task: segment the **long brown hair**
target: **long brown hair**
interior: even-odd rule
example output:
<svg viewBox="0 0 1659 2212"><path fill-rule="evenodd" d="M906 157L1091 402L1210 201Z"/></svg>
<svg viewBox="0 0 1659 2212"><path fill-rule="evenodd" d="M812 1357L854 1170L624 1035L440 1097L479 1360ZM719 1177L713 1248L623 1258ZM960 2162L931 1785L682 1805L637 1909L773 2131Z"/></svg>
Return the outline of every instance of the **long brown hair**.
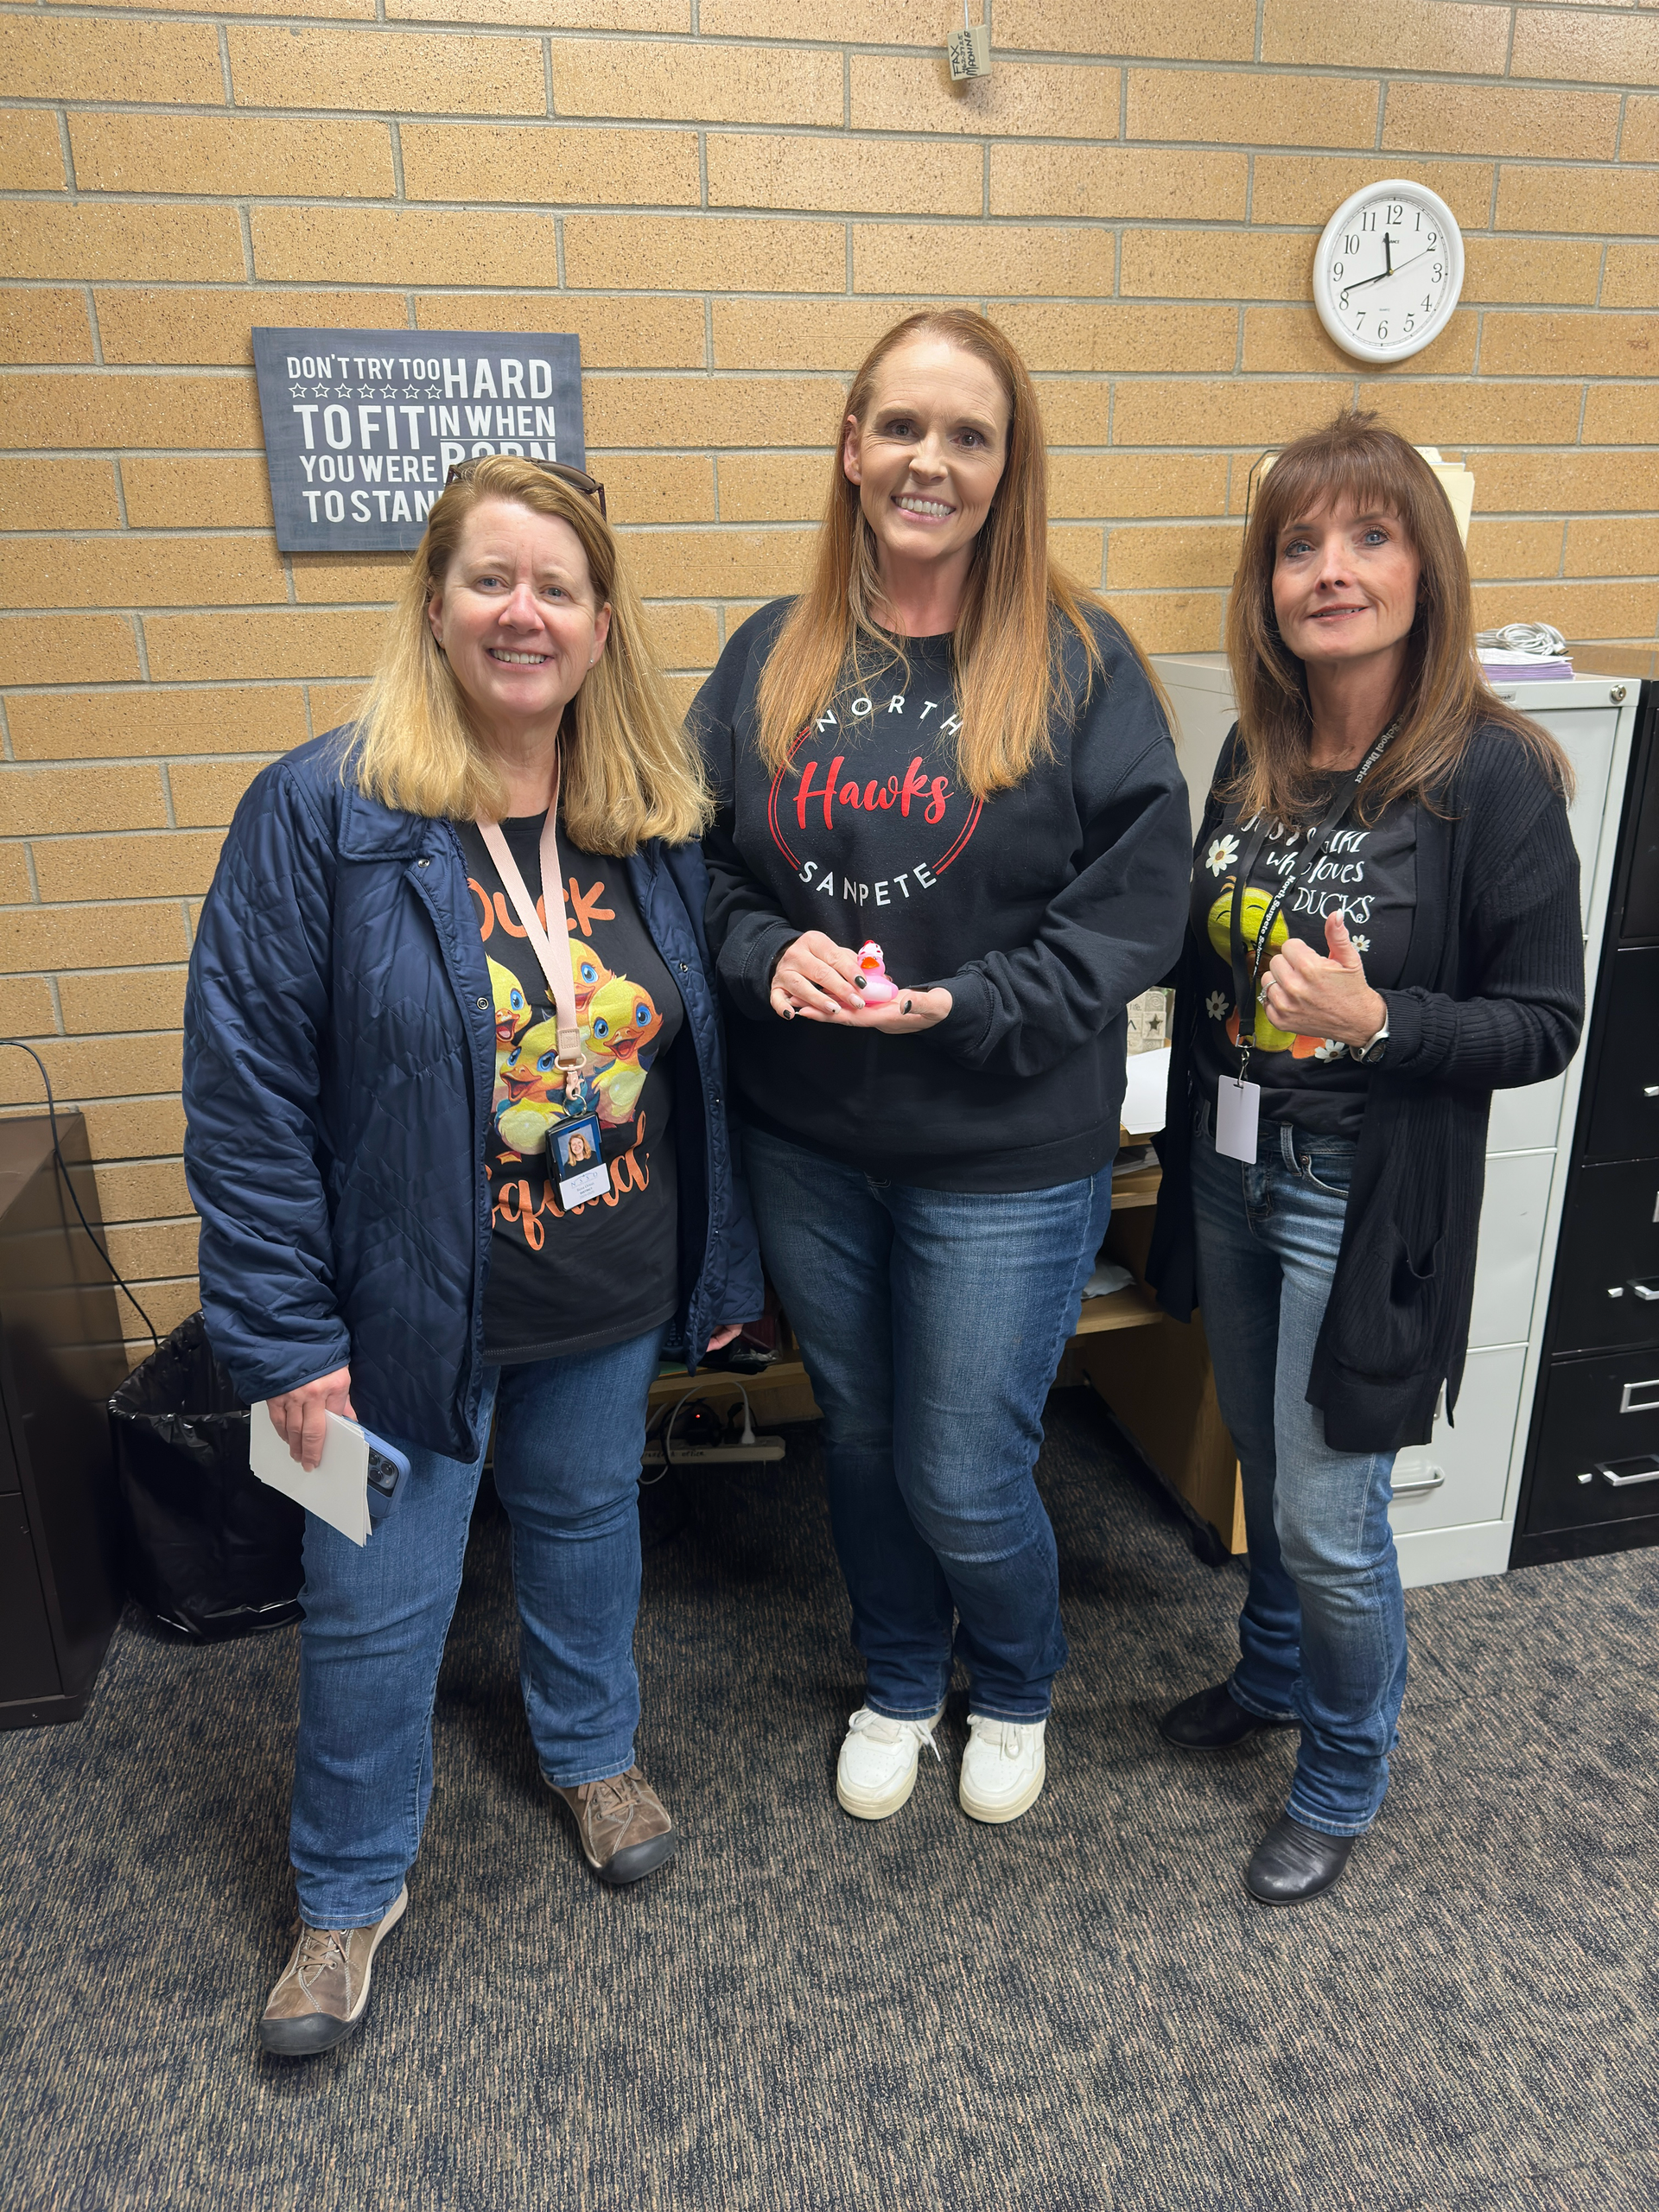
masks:
<svg viewBox="0 0 1659 2212"><path fill-rule="evenodd" d="M701 769L647 641L643 610L622 563L615 536L594 501L524 458L494 454L481 459L435 500L390 620L381 658L343 766L366 794L396 809L432 817L501 817L507 804L506 785L474 727L468 704L429 626L427 607L445 578L469 515L482 500L499 499L569 524L582 544L598 606L610 605L612 620L604 651L565 709L560 801L568 836L582 850L625 856L647 838L682 842L700 834L709 810Z"/></svg>
<svg viewBox="0 0 1659 2212"><path fill-rule="evenodd" d="M1058 650L1059 625L1069 622L1082 642L1089 682L1102 667L1101 648L1084 616L1089 599L1054 565L1048 553L1046 448L1035 389L1019 352L995 325L972 310L926 309L899 321L880 339L858 369L836 423L830 487L810 581L785 620L761 677L757 699L760 748L769 767L785 766L798 734L825 711L843 679L861 689L873 673L905 658L902 641L877 627L872 609L881 601L877 542L842 462L846 416L866 423L880 367L892 353L912 338L936 337L978 358L997 376L1009 404L1007 461L988 513L976 539L952 648L957 701L958 773L977 798L1018 785L1049 746L1049 717L1071 708Z"/></svg>
<svg viewBox="0 0 1659 2212"><path fill-rule="evenodd" d="M1420 560L1416 613L1408 636L1405 686L1397 735L1363 787L1354 810L1359 821L1374 820L1390 802L1408 795L1424 803L1444 786L1481 722L1508 728L1568 795L1573 778L1565 753L1544 731L1499 700L1486 682L1476 656L1472 599L1467 562L1449 502L1433 470L1412 446L1371 413L1349 412L1283 448L1258 486L1227 612L1226 640L1244 763L1224 796L1248 819L1263 810L1290 822L1306 816L1313 799L1314 773L1308 762L1312 725L1304 664L1282 641L1274 610L1273 580L1281 536L1287 527L1351 495L1361 508L1397 515Z"/></svg>

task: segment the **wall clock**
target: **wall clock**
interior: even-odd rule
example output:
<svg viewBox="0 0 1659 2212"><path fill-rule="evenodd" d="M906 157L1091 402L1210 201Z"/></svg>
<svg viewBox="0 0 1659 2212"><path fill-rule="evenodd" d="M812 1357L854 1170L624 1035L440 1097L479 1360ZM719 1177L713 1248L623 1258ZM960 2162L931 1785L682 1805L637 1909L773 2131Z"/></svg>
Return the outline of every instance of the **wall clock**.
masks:
<svg viewBox="0 0 1659 2212"><path fill-rule="evenodd" d="M1313 297L1320 320L1332 339L1350 354L1371 363L1408 359L1442 332L1457 306L1464 276L1464 251L1460 232L1449 207L1434 192L1409 180L1394 179L1364 186L1342 204L1330 219L1315 249Z"/></svg>

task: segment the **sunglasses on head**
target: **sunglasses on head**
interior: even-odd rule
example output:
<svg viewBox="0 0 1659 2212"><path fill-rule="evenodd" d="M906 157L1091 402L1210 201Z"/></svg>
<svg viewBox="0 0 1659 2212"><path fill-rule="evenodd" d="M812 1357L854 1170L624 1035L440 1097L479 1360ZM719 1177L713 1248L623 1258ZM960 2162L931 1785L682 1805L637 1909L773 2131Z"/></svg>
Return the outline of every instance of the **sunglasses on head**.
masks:
<svg viewBox="0 0 1659 2212"><path fill-rule="evenodd" d="M605 487L599 480L569 465L530 458L528 465L567 484L583 496L596 500L602 518L607 518ZM446 489L449 484L470 480L480 460L503 457L493 454L481 455L450 467L446 476Z"/></svg>

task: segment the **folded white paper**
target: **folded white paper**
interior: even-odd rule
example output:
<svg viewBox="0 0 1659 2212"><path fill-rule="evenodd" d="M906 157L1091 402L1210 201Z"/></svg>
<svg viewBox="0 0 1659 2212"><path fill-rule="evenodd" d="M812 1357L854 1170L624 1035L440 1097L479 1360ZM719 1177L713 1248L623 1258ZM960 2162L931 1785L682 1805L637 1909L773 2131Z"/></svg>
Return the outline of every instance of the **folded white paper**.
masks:
<svg viewBox="0 0 1659 2212"><path fill-rule="evenodd" d="M1171 1052L1166 1046L1164 1050L1130 1054L1127 1061L1127 1087L1120 1117L1122 1125L1132 1136L1147 1136L1162 1130L1166 1122L1166 1103Z"/></svg>
<svg viewBox="0 0 1659 2212"><path fill-rule="evenodd" d="M267 1402L260 1402L251 1408L250 1455L252 1471L260 1480L293 1499L361 1547L372 1531L366 1497L369 1447L363 1430L340 1416L328 1413L323 1453L316 1470L307 1471L295 1459L271 1419Z"/></svg>

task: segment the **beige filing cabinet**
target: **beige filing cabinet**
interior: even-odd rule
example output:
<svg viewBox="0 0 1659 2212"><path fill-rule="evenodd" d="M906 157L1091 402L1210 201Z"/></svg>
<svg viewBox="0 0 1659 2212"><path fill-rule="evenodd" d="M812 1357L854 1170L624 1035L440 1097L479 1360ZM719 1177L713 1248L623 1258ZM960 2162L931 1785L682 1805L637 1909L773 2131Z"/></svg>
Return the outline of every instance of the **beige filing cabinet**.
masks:
<svg viewBox="0 0 1659 2212"><path fill-rule="evenodd" d="M1396 1463L1392 1518L1406 1584L1418 1586L1501 1572L1507 1567L1582 1068L1579 1055L1560 1078L1494 1096L1468 1360L1454 1426L1439 1418L1430 1444L1402 1452ZM1226 1510L1231 1455L1220 1425L1199 1331L1166 1321L1135 1341L1133 1359L1112 1349L1085 1363L1091 1379L1153 1463L1237 1549L1243 1538ZM1638 689L1628 677L1579 673L1573 680L1503 685L1499 695L1547 728L1569 754L1579 784L1570 817L1582 865L1582 918L1591 963L1602 941ZM1178 754L1189 787L1194 833L1234 709L1225 656L1210 653L1155 658L1176 713ZM1116 1227L1128 1259L1144 1235L1128 1217ZM1593 665L1593 648L1583 648L1577 661Z"/></svg>

